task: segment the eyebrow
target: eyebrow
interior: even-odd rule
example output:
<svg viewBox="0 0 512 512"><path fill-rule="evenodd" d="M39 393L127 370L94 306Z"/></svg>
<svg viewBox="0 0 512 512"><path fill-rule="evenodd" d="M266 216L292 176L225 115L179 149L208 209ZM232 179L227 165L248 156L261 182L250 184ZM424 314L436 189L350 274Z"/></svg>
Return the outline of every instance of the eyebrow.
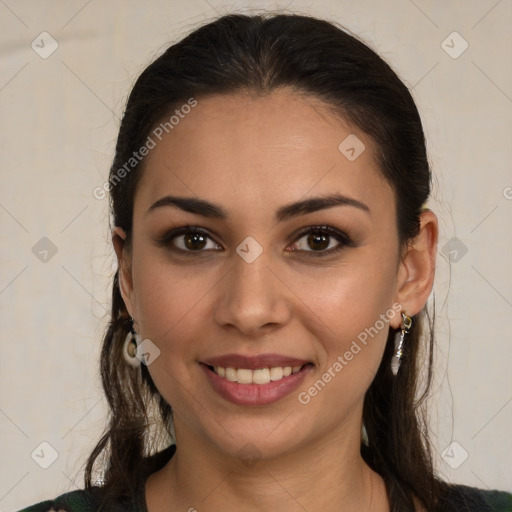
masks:
<svg viewBox="0 0 512 512"><path fill-rule="evenodd" d="M275 218L276 222L282 222L291 218L326 209L339 206L349 206L357 208L371 215L370 208L364 203L356 199L340 194L335 194L331 195L314 197L286 205L279 208L276 213ZM167 195L158 200L149 208L148 213L164 207L175 207L187 212L204 216L204 217L225 220L229 217L227 211L221 206L203 199L191 197L179 197Z"/></svg>

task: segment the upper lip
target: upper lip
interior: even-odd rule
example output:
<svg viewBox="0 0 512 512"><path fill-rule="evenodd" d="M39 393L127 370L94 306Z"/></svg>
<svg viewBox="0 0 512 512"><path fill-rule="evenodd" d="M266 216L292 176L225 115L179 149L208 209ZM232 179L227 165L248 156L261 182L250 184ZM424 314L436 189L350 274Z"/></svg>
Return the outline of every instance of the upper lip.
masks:
<svg viewBox="0 0 512 512"><path fill-rule="evenodd" d="M238 354L227 354L203 360L202 363L215 367L219 366L224 368L251 369L257 369L273 367L302 366L310 362L309 361L278 354L262 354L255 356L246 356Z"/></svg>

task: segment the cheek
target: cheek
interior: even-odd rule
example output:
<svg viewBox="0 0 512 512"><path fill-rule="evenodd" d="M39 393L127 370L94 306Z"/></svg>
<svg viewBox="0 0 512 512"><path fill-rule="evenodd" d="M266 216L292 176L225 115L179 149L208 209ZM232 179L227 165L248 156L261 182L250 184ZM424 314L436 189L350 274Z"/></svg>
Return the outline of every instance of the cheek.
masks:
<svg viewBox="0 0 512 512"><path fill-rule="evenodd" d="M319 281L308 290L308 297L321 321L315 320L309 315L311 321L309 328L320 338L319 371L306 382L299 392L301 404L311 404L318 419L334 427L339 420L339 414L332 414L333 408L344 414L360 405L377 372L382 360L389 331L389 322L393 313L389 284L383 277L379 280L364 273L359 274L352 269L350 275L340 276L329 281L329 293L321 293L322 287Z"/></svg>
<svg viewBox="0 0 512 512"><path fill-rule="evenodd" d="M194 266L180 268L173 266L160 255L154 252L148 251L134 261L133 276L137 307L140 318L140 323L143 336L151 339L160 344L165 344L170 340L182 338L187 328L193 326L202 302L212 285L208 279L208 274L200 271ZM178 331L180 336L175 336Z"/></svg>
<svg viewBox="0 0 512 512"><path fill-rule="evenodd" d="M323 352L320 356L320 365L324 368L330 368L340 355L348 362L345 373L359 373L364 368L368 369L372 374L376 372L384 350L389 330L389 322L395 313L392 308L394 276L391 263L384 268L381 261L378 267L373 267L361 259L360 264L343 266L315 277L302 280L300 297L306 306L302 312L302 323L318 336L322 344ZM379 272L368 272L368 268L379 268Z"/></svg>
<svg viewBox="0 0 512 512"><path fill-rule="evenodd" d="M204 309L207 302L208 294L216 280L209 280L208 274L196 270L173 267L154 253L145 257L141 256L138 269L134 266L134 286L137 291L137 304L140 317L141 333L143 337L151 340L160 349L160 356L148 368L154 383L164 398L178 413L188 415L189 406L187 398L196 385L199 368L196 362L197 355L201 345L201 337L206 338L207 331L204 327L207 313Z"/></svg>
<svg viewBox="0 0 512 512"><path fill-rule="evenodd" d="M395 279L390 268L377 273L368 272L369 265L362 263L358 265L349 265L333 269L329 272L323 271L311 276L302 277L297 286L299 296L310 309L313 316L317 317L325 324L326 328L341 336L356 335L361 330L373 324L378 317L390 307L394 292L393 285Z"/></svg>

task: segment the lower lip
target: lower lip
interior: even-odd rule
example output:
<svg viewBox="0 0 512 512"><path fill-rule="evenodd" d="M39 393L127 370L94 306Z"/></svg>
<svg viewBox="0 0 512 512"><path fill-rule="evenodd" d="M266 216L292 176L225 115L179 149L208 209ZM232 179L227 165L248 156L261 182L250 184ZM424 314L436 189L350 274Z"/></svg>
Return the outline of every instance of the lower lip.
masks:
<svg viewBox="0 0 512 512"><path fill-rule="evenodd" d="M241 384L237 382L232 382L218 375L206 365L201 363L201 366L214 390L221 396L227 400L237 405L261 406L270 404L278 401L287 396L299 387L305 376L313 367L309 364L303 366L299 372L283 378L278 381L272 381L266 384Z"/></svg>

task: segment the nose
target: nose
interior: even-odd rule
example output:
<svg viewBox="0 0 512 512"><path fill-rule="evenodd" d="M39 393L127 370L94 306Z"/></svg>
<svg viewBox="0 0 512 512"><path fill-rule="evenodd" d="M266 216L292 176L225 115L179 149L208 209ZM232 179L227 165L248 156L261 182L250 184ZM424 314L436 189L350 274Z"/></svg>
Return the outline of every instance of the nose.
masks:
<svg viewBox="0 0 512 512"><path fill-rule="evenodd" d="M215 310L215 320L221 327L235 329L249 337L254 337L260 335L264 332L284 326L290 320L291 310L290 291L271 267L264 251L255 261L249 263L237 254L233 255L233 268L223 280L223 284L218 291L219 293Z"/></svg>

